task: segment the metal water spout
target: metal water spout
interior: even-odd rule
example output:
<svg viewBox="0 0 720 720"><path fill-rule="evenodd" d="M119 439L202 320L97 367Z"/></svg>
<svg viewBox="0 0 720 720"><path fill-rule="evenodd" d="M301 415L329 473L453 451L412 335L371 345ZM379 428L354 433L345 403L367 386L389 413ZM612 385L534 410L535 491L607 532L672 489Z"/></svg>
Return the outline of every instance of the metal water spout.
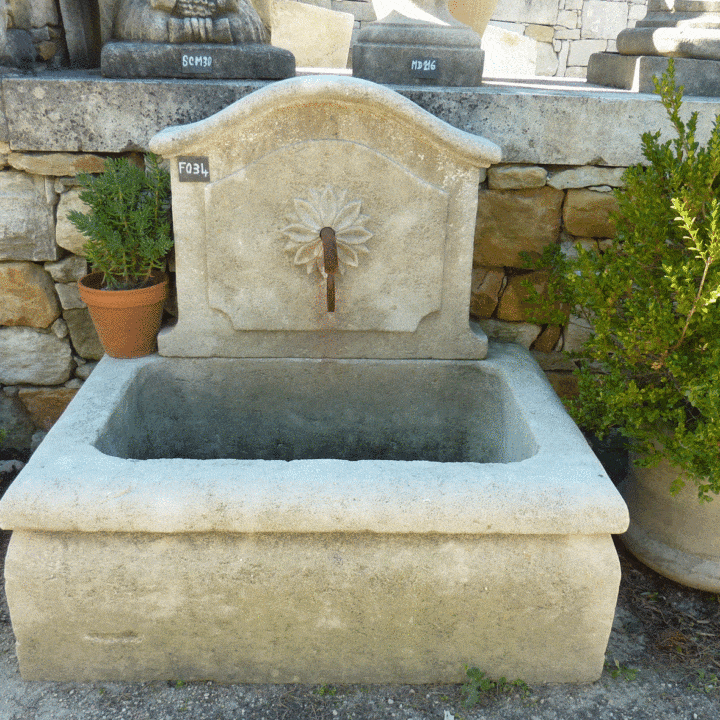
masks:
<svg viewBox="0 0 720 720"><path fill-rule="evenodd" d="M326 226L320 230L320 237L323 248L323 256L324 270L326 274L326 290L327 312L335 312L335 275L339 269L339 263L336 237L334 229Z"/></svg>

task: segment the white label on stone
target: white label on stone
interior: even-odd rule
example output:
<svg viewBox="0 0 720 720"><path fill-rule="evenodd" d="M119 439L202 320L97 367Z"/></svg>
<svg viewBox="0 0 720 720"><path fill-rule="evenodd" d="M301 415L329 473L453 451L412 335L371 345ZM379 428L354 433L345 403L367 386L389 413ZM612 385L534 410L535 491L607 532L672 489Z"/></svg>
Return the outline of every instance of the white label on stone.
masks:
<svg viewBox="0 0 720 720"><path fill-rule="evenodd" d="M209 164L209 160L207 156L187 156L185 157L178 157L178 173L180 182L210 182Z"/></svg>
<svg viewBox="0 0 720 720"><path fill-rule="evenodd" d="M209 72L212 68L213 60L212 55L196 54L182 54L181 61L182 71L186 73L198 73Z"/></svg>
<svg viewBox="0 0 720 720"><path fill-rule="evenodd" d="M439 69L439 61L435 58L418 58L410 60L410 73L413 77L428 78L434 78L438 77Z"/></svg>

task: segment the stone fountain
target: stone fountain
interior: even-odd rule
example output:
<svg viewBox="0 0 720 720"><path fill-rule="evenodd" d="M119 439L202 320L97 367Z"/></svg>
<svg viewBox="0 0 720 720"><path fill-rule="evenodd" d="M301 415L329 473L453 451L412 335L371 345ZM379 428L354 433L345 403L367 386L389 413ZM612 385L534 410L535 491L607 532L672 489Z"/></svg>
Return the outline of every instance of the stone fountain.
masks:
<svg viewBox="0 0 720 720"><path fill-rule="evenodd" d="M172 177L179 321L159 336L159 354L135 360L103 359L0 503L0 524L13 532L6 563L6 585L21 672L25 679L341 683L426 683L462 681L464 664L530 683L588 681L600 677L621 575L611 536L628 525L626 506L529 354L517 346L491 343L467 321L478 184L487 166L500 160L499 147L443 123L388 88L353 78L305 77L266 86L204 121L159 132L149 146L169 161Z"/></svg>

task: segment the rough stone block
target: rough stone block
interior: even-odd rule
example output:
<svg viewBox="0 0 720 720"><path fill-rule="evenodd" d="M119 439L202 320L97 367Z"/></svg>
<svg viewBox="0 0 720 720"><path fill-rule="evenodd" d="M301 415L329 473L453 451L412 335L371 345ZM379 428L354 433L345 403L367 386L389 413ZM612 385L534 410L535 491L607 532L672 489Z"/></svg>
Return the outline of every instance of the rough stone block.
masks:
<svg viewBox="0 0 720 720"><path fill-rule="evenodd" d="M566 372L546 371L546 377L557 394L561 399L577 397L579 393L577 377L573 373Z"/></svg>
<svg viewBox="0 0 720 720"><path fill-rule="evenodd" d="M488 168L488 187L493 190L512 190L536 188L546 185L547 170L539 166L533 166L513 165L511 166L499 166Z"/></svg>
<svg viewBox="0 0 720 720"><path fill-rule="evenodd" d="M562 327L558 325L548 325L538 337L532 346L534 351L551 354L556 348L562 336ZM542 363L539 364L544 368Z"/></svg>
<svg viewBox="0 0 720 720"><path fill-rule="evenodd" d="M73 366L70 345L67 340L58 338L52 333L45 333L25 327L0 327L0 384L11 384L55 385L63 383L69 379Z"/></svg>
<svg viewBox="0 0 720 720"><path fill-rule="evenodd" d="M563 220L566 231L574 235L584 237L613 237L615 233L615 228L610 218L610 213L618 211L618 203L613 194L583 189L569 189L567 193L567 197L563 209Z"/></svg>
<svg viewBox="0 0 720 720"><path fill-rule="evenodd" d="M101 344L87 308L72 309L64 310L63 317L67 324L70 335L70 339L75 350L82 358L89 360L99 360L104 354L104 350Z"/></svg>
<svg viewBox="0 0 720 720"><path fill-rule="evenodd" d="M70 222L67 216L70 211L75 210L86 213L90 210L88 207L79 197L80 190L76 189L70 189L61 195L58 204L57 213L56 236L56 241L59 246L78 256L83 256L84 252L83 248L87 241L87 237L80 233L76 227Z"/></svg>
<svg viewBox="0 0 720 720"><path fill-rule="evenodd" d="M482 46L485 52L485 58L483 73L485 77L525 77L534 76L536 71L537 51L537 44L535 40L518 33L510 32L489 24L482 38Z"/></svg>
<svg viewBox="0 0 720 720"><path fill-rule="evenodd" d="M574 315L570 315L569 321L564 330L564 334L563 351L572 352L580 350L583 345L593 334L591 325L584 319Z"/></svg>
<svg viewBox="0 0 720 720"><path fill-rule="evenodd" d="M31 260L35 261L56 260L59 254L55 243L54 194L44 178L12 170L0 173L0 260Z"/></svg>
<svg viewBox="0 0 720 720"><path fill-rule="evenodd" d="M537 49L536 74L539 76L554 76L558 69L558 58L552 44L548 43L542 43L538 42Z"/></svg>
<svg viewBox="0 0 720 720"><path fill-rule="evenodd" d="M654 93L654 78L662 75L667 69L668 57L652 56L622 55L608 52L593 54L589 59L587 75L589 83L628 90L638 93ZM716 97L720 94L720 60L699 59L675 57L676 83L684 87L686 98L691 96ZM713 116L717 113L707 113Z"/></svg>
<svg viewBox="0 0 720 720"><path fill-rule="evenodd" d="M504 343L514 343L520 345L528 350L538 337L542 329L540 325L520 322L509 322L503 321L493 318L487 319L478 319L478 324L488 336L488 337Z"/></svg>
<svg viewBox="0 0 720 720"><path fill-rule="evenodd" d="M536 189L515 191L480 190L475 237L474 264L483 266L500 267L506 266L521 267L525 266L520 255L521 251L541 253L545 246L558 240L561 226L561 211L564 195L562 191L552 188L545 187Z"/></svg>
<svg viewBox="0 0 720 720"><path fill-rule="evenodd" d="M85 303L80 299L78 286L76 282L69 283L56 283L55 288L63 310L86 307Z"/></svg>
<svg viewBox="0 0 720 720"><path fill-rule="evenodd" d="M345 68L347 64L355 16L346 12L339 12L298 2L276 0L273 5L272 26L271 36L273 45L291 51L295 57L297 67Z"/></svg>
<svg viewBox="0 0 720 720"><path fill-rule="evenodd" d="M516 22L545 25L555 25L558 14L558 0L534 0L530 3L525 0L504 0L499 2L492 16L493 20Z"/></svg>
<svg viewBox="0 0 720 720"><path fill-rule="evenodd" d="M12 397L0 391L0 426L6 433L3 443L4 448L25 449L29 448L32 436L36 429L23 405L16 397Z"/></svg>
<svg viewBox="0 0 720 720"><path fill-rule="evenodd" d="M0 325L13 326L19 325L40 328L48 328L60 315L60 309L51 276L40 266L29 262L12 262L8 263L0 263Z"/></svg>
<svg viewBox="0 0 720 720"><path fill-rule="evenodd" d="M49 430L64 411L77 392L77 389L62 386L50 388L20 388L18 398L26 409L33 423L38 427L44 430Z"/></svg>
<svg viewBox="0 0 720 720"><path fill-rule="evenodd" d="M37 175L58 176L75 176L81 173L99 173L103 171L104 165L104 158L98 155L86 154L54 153L37 153L31 154L12 152L8 157L7 163L15 169Z"/></svg>
<svg viewBox="0 0 720 720"><path fill-rule="evenodd" d="M541 43L551 43L554 38L554 30L552 27L544 25L528 25L525 29L525 35Z"/></svg>
<svg viewBox="0 0 720 720"><path fill-rule="evenodd" d="M538 310L529 301L529 291L525 286L529 281L537 292L543 295L547 292L548 274L544 272L534 272L515 275L510 277L500 299L496 313L497 319L513 322L522 322L530 320L529 315L537 314L537 318L533 317L533 321L546 322Z"/></svg>
<svg viewBox="0 0 720 720"><path fill-rule="evenodd" d="M44 265L46 271L49 272L53 280L57 283L68 283L77 281L87 274L87 261L82 257L75 255L71 255L56 262L49 262Z"/></svg>
<svg viewBox="0 0 720 720"><path fill-rule="evenodd" d="M491 268L473 267L470 307L470 315L479 318L489 318L495 311L503 285L505 274L502 268Z"/></svg>
<svg viewBox="0 0 720 720"><path fill-rule="evenodd" d="M616 168L585 166L551 173L548 177L547 184L552 187L560 189L583 188L605 185L612 187L622 187L624 183L622 178L625 167Z"/></svg>
<svg viewBox="0 0 720 720"><path fill-rule="evenodd" d="M567 62L567 66L587 66L590 56L595 53L603 52L606 48L606 40L584 39L571 42Z"/></svg>
<svg viewBox="0 0 720 720"><path fill-rule="evenodd" d="M337 12L352 14L356 22L358 21L363 23L376 21L377 16L372 2L363 2L356 0L331 0L328 4L330 9Z"/></svg>
<svg viewBox="0 0 720 720"><path fill-rule="evenodd" d="M614 40L620 32L626 28L628 23L628 5L624 2L619 2L611 0L586 0L583 6L581 27L583 38L599 38L609 40Z"/></svg>

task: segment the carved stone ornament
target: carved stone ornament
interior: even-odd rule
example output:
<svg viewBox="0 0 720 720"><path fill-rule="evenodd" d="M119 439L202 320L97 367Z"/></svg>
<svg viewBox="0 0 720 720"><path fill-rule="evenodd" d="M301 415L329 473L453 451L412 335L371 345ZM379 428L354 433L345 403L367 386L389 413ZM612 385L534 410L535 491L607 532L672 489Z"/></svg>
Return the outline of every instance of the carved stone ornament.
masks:
<svg viewBox="0 0 720 720"><path fill-rule="evenodd" d="M268 43L269 37L268 32L249 0L122 0L118 9L114 30L114 37L119 40L161 43L214 43L227 44L250 43Z"/></svg>
<svg viewBox="0 0 720 720"><path fill-rule="evenodd" d="M365 244L374 235L363 226L370 216L361 214L361 200L346 201L346 190L337 190L329 186L322 189L309 189L309 200L298 198L293 199L295 212L287 220L291 223L281 230L285 242L285 251L294 253L293 261L295 265L304 265L309 275L315 268L324 278L326 274L323 262L323 246L320 236L320 230L325 227L331 227L335 232L340 273L344 274L346 267L357 267L359 263L358 253L370 253Z"/></svg>

